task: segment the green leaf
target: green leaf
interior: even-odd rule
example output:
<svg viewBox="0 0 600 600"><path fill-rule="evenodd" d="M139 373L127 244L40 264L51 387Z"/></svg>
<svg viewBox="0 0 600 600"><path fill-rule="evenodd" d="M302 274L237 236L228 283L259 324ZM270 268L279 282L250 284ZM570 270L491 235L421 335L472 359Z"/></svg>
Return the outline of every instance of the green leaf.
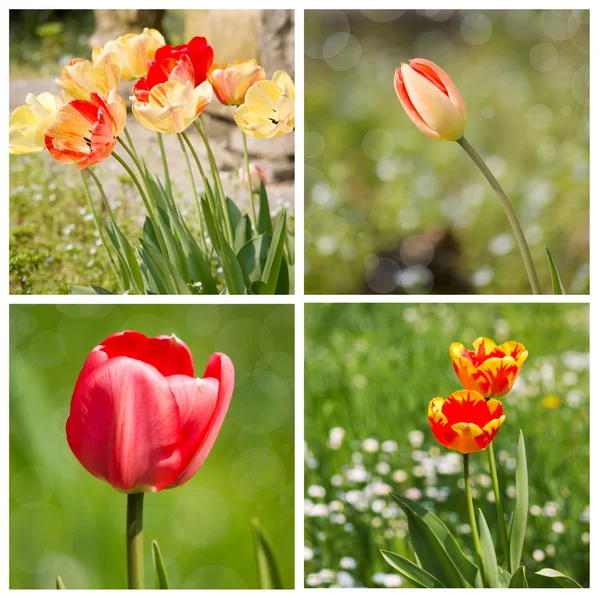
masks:
<svg viewBox="0 0 600 600"><path fill-rule="evenodd" d="M257 518L252 518L252 525L254 544L256 554L259 585L261 589L283 589L284 587L279 565L272 544Z"/></svg>
<svg viewBox="0 0 600 600"><path fill-rule="evenodd" d="M432 532L463 576L466 581L473 585L478 571L477 566L465 556L457 541L443 522L433 513L421 505L407 498L399 496L395 494L390 494L391 498L402 508L405 513L408 510L416 514Z"/></svg>
<svg viewBox="0 0 600 600"><path fill-rule="evenodd" d="M74 286L69 286L68 291L69 289L69 295L97 295L97 292L91 287L86 286L72 285Z"/></svg>
<svg viewBox="0 0 600 600"><path fill-rule="evenodd" d="M583 588L577 581L570 577L556 570L550 568L546 568L534 573L537 575L553 579L563 588Z"/></svg>
<svg viewBox="0 0 600 600"><path fill-rule="evenodd" d="M395 553L384 550L380 550L386 562L403 575L407 579L416 585L423 588L446 588L439 580L416 564L401 556Z"/></svg>
<svg viewBox="0 0 600 600"><path fill-rule="evenodd" d="M290 265L294 265L295 259L295 242L294 235L288 231L286 239L286 247L288 260Z"/></svg>
<svg viewBox="0 0 600 600"><path fill-rule="evenodd" d="M140 242L147 255L155 265L164 283L169 282L170 293L181 294L192 294L186 283L174 269L172 264L173 276L165 258L159 250L147 242L143 239L140 239Z"/></svg>
<svg viewBox="0 0 600 600"><path fill-rule="evenodd" d="M275 293L277 295L290 295L290 290L289 271L286 259L284 254L282 260L279 275L277 282Z"/></svg>
<svg viewBox="0 0 600 600"><path fill-rule="evenodd" d="M56 589L66 589L62 580L60 576L56 576Z"/></svg>
<svg viewBox="0 0 600 600"><path fill-rule="evenodd" d="M556 264L548 247L546 247L546 252L549 264L550 270L553 289L553 293L556 295L563 295L567 294L567 292L559 273Z"/></svg>
<svg viewBox="0 0 600 600"><path fill-rule="evenodd" d="M156 540L152 540L152 556L154 568L156 585L156 589L168 589L170 588L167 575L159 546Z"/></svg>
<svg viewBox="0 0 600 600"><path fill-rule="evenodd" d="M516 480L516 498L514 514L511 526L509 539L510 559L510 570L514 573L521 564L522 551L525 537L528 511L528 477L525 446L522 430L519 434L517 453Z"/></svg>
<svg viewBox="0 0 600 600"><path fill-rule="evenodd" d="M529 588L526 576L526 570L524 565L521 565L513 574L510 581L508 588Z"/></svg>
<svg viewBox="0 0 600 600"><path fill-rule="evenodd" d="M174 292L169 290L169 289L173 290L172 284L170 278L167 279L168 285L165 282L155 264L142 247L139 252L142 262L141 268L142 274L146 276L148 287L152 292L163 295L167 295Z"/></svg>
<svg viewBox="0 0 600 600"><path fill-rule="evenodd" d="M144 288L143 279L135 252L130 242L124 235L114 220L110 217L109 221L110 227L118 244L117 252L120 260L122 260L127 269L133 289L137 293L143 293Z"/></svg>
<svg viewBox="0 0 600 600"><path fill-rule="evenodd" d="M116 252L121 279L124 291L131 289L129 270L128 269L126 260L121 251L117 237L111 227L106 226L106 232Z"/></svg>
<svg viewBox="0 0 600 600"><path fill-rule="evenodd" d="M510 583L511 577L510 573L504 569L502 567L498 566L498 571L499 587L502 588L508 588Z"/></svg>
<svg viewBox="0 0 600 600"><path fill-rule="evenodd" d="M226 203L231 223L232 229L235 232L242 218L242 214L240 210L233 200L226 196Z"/></svg>
<svg viewBox="0 0 600 600"><path fill-rule="evenodd" d="M278 220L273 234L273 238L265 266L263 271L262 280L265 284L265 291L262 293L271 295L275 294L276 287L283 255L283 249L286 232L286 213L284 209L281 214Z"/></svg>
<svg viewBox="0 0 600 600"><path fill-rule="evenodd" d="M103 287L97 285L91 284L91 286L95 292L99 295L115 295L111 291Z"/></svg>
<svg viewBox="0 0 600 600"><path fill-rule="evenodd" d="M245 287L250 288L251 284L256 281L260 281L267 258L272 238L267 234L263 234L254 238L244 245L237 254L237 259L239 263L244 277Z"/></svg>
<svg viewBox="0 0 600 600"><path fill-rule="evenodd" d="M240 221L235 231L234 240L234 249L237 254L243 246L251 240L252 234L252 227L250 219L248 215L244 215Z"/></svg>
<svg viewBox="0 0 600 600"><path fill-rule="evenodd" d="M246 288L244 278L240 264L235 254L227 242L223 240L222 249L222 253L220 257L223 265L224 272L227 273L229 278L227 286L229 294L246 294Z"/></svg>
<svg viewBox="0 0 600 600"><path fill-rule="evenodd" d="M471 579L467 579L467 573L462 573L450 557L444 545L435 534L430 524L426 522L405 498L391 494L392 499L399 504L407 518L412 547L422 568L433 575L447 587L463 588L471 587L470 583Z"/></svg>
<svg viewBox="0 0 600 600"><path fill-rule="evenodd" d="M481 556L483 564L484 575L489 587L494 588L500 587L499 583L497 559L493 542L489 528L481 509L478 509L478 525L480 538L481 552Z"/></svg>
<svg viewBox="0 0 600 600"><path fill-rule="evenodd" d="M271 219L269 204L265 185L263 181L261 181L259 193L259 213L257 225L258 233L267 233L271 235L273 234L273 227Z"/></svg>

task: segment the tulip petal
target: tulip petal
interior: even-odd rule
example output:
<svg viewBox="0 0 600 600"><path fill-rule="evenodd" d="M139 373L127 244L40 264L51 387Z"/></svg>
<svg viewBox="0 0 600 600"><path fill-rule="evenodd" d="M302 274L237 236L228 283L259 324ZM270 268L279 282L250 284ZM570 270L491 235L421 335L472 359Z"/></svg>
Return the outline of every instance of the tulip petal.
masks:
<svg viewBox="0 0 600 600"><path fill-rule="evenodd" d="M219 383L216 379L210 378L202 379L189 377L185 375L172 375L166 379L178 405L182 432L182 463L183 469L191 462L206 436L217 402Z"/></svg>
<svg viewBox="0 0 600 600"><path fill-rule="evenodd" d="M213 378L219 382L218 394L215 409L198 450L196 454L177 480L174 485L181 485L191 478L203 464L213 446L227 412L234 388L234 367L229 357L221 353L215 353L210 357L203 378Z"/></svg>
<svg viewBox="0 0 600 600"><path fill-rule="evenodd" d="M181 429L177 404L166 379L153 367L127 357L116 357L95 368L77 387L72 398L70 414L66 424L67 438L70 448L81 463L91 474L110 483L116 489L126 492L142 492L157 491L170 486L181 471Z"/></svg>
<svg viewBox="0 0 600 600"><path fill-rule="evenodd" d="M133 352L132 357L142 361L153 366L165 377L181 374L193 378L194 374L194 369L193 358L191 352L186 344L174 335L169 336L160 336L152 338L147 338Z"/></svg>

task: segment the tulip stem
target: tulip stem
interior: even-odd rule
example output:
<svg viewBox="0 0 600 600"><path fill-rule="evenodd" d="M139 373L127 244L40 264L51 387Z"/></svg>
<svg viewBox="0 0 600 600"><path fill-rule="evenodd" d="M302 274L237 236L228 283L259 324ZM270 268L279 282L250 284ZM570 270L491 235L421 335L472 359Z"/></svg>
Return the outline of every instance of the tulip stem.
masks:
<svg viewBox="0 0 600 600"><path fill-rule="evenodd" d="M172 191L168 163L164 145L163 138L161 133L157 133L158 142L160 151L164 174L165 180L165 189L172 200Z"/></svg>
<svg viewBox="0 0 600 600"><path fill-rule="evenodd" d="M254 230L257 230L257 218L256 214L255 205L254 193L252 187L251 174L250 170L249 155L247 145L246 135L244 131L240 130L242 135L244 152L245 162L245 166L248 183L248 187L250 198L251 215L252 219L252 223Z"/></svg>
<svg viewBox="0 0 600 600"><path fill-rule="evenodd" d="M127 561L128 589L144 589L144 571L143 548L143 493L132 493L127 495L127 520L126 529Z"/></svg>
<svg viewBox="0 0 600 600"><path fill-rule="evenodd" d="M477 562L483 586L484 587L488 587L483 567L480 542L477 527L471 489L469 473L469 454L463 454L464 476L465 490L470 523Z"/></svg>
<svg viewBox="0 0 600 600"><path fill-rule="evenodd" d="M542 294L541 289L535 268L527 242L524 234L516 214L511 204L499 183L483 160L477 152L463 136L457 141L477 166L485 177L496 194L503 208L515 235L525 266L533 294Z"/></svg>
<svg viewBox="0 0 600 600"><path fill-rule="evenodd" d="M491 441L487 448L487 451L495 501L500 539L506 564L509 567L510 556L508 536L499 485L493 448L493 444Z"/></svg>

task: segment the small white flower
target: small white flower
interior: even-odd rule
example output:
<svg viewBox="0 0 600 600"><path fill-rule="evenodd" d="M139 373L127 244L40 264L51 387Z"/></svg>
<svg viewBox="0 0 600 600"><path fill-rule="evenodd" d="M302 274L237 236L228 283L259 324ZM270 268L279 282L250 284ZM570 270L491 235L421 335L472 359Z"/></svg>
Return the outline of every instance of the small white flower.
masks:
<svg viewBox="0 0 600 600"><path fill-rule="evenodd" d="M347 556L340 558L340 567L343 569L348 570L352 570L356 568L357 564L355 559L351 557Z"/></svg>
<svg viewBox="0 0 600 600"><path fill-rule="evenodd" d="M306 576L306 581L307 585L313 587L317 587L321 585L322 581L320 575L317 573L311 573Z"/></svg>
<svg viewBox="0 0 600 600"><path fill-rule="evenodd" d="M376 468L377 473L384 476L389 474L391 470L391 468L389 464L385 462L381 462L377 463Z"/></svg>
<svg viewBox="0 0 600 600"><path fill-rule="evenodd" d="M328 444L330 448L336 450L340 448L343 442L345 435L345 430L341 427L335 427L330 430Z"/></svg>
<svg viewBox="0 0 600 600"><path fill-rule="evenodd" d="M415 448L417 448L421 446L423 442L424 438L424 436L423 432L416 430L415 431L411 431L408 435L410 444Z"/></svg>
<svg viewBox="0 0 600 600"><path fill-rule="evenodd" d="M397 451L398 447L398 443L392 440L387 440L383 442L382 443L381 448L383 452L390 453Z"/></svg>
<svg viewBox="0 0 600 600"><path fill-rule="evenodd" d="M406 481L407 479L407 475L406 471L402 470L398 470L394 472L392 476L393 480L398 483L402 483Z"/></svg>
<svg viewBox="0 0 600 600"><path fill-rule="evenodd" d="M313 559L314 555L314 553L312 549L308 547L304 547L304 561L310 561Z"/></svg>
<svg viewBox="0 0 600 600"><path fill-rule="evenodd" d="M335 572L330 569L322 569L319 573L322 582L325 583L330 583L334 581L335 577Z"/></svg>
<svg viewBox="0 0 600 600"><path fill-rule="evenodd" d="M388 588L399 588L402 584L402 579L400 575L396 574L386 574L383 579L383 585Z"/></svg>
<svg viewBox="0 0 600 600"><path fill-rule="evenodd" d="M354 582L354 578L351 574L344 571L340 571L337 575L337 583L339 587L344 588L349 588L353 587Z"/></svg>
<svg viewBox="0 0 600 600"><path fill-rule="evenodd" d="M366 452L370 453L374 453L378 451L379 449L379 443L376 439L372 438L368 438L363 441L362 446L363 450Z"/></svg>
<svg viewBox="0 0 600 600"><path fill-rule="evenodd" d="M417 501L421 500L422 496L422 492L417 488L411 487L406 490L405 495L408 499L415 501Z"/></svg>
<svg viewBox="0 0 600 600"><path fill-rule="evenodd" d="M532 554L533 559L538 562L539 562L543 561L545 557L545 552L540 549L535 549Z"/></svg>
<svg viewBox="0 0 600 600"><path fill-rule="evenodd" d="M317 485L310 485L308 488L308 496L315 498L324 498L326 494L325 488L321 486Z"/></svg>
<svg viewBox="0 0 600 600"><path fill-rule="evenodd" d="M560 534L564 533L565 529L565 527L563 523L558 521L552 524L552 528L555 533Z"/></svg>

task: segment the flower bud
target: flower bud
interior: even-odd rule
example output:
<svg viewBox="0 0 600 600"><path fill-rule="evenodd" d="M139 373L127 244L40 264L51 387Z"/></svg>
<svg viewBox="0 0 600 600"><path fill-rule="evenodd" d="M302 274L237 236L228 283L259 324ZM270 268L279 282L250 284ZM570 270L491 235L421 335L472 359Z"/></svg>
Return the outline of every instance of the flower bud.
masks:
<svg viewBox="0 0 600 600"><path fill-rule="evenodd" d="M253 193L258 193L260 187L260 183L262 179L266 186L267 181L267 177L263 170L254 163L250 163L249 166L252 189ZM245 167L241 167L238 172L240 182L243 187L247 189L248 187L248 180L247 173Z"/></svg>

